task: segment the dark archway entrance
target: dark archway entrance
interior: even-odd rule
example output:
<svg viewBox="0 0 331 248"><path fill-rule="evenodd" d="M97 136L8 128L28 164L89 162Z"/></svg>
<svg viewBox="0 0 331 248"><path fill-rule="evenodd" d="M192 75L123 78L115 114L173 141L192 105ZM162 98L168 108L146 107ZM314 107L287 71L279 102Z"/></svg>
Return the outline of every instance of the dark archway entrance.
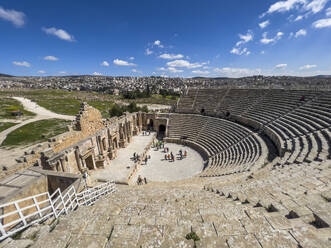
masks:
<svg viewBox="0 0 331 248"><path fill-rule="evenodd" d="M147 130L151 131L155 129L154 128L153 119L149 119L147 123Z"/></svg>
<svg viewBox="0 0 331 248"><path fill-rule="evenodd" d="M166 126L162 124L160 125L159 126L159 130L158 135L161 139L162 138L165 136L166 129Z"/></svg>
<svg viewBox="0 0 331 248"><path fill-rule="evenodd" d="M93 170L94 168L93 158L91 154L90 156L89 156L85 159L86 165L89 170Z"/></svg>

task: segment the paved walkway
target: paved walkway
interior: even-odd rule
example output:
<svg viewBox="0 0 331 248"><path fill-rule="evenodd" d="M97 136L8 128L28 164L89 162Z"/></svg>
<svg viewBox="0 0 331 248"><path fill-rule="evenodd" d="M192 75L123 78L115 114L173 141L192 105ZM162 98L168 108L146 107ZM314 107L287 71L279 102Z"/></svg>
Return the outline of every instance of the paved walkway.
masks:
<svg viewBox="0 0 331 248"><path fill-rule="evenodd" d="M113 180L122 182L127 180L130 171L127 167L135 165L131 157L133 157L133 153L135 152L139 154L143 153L146 146L150 143L153 138L152 132L149 136L144 136L141 134L137 136L134 136L132 142L125 148L120 148L118 151L118 157L111 161L110 165L103 169L99 169L93 172L91 176L92 181L101 180Z"/></svg>
<svg viewBox="0 0 331 248"><path fill-rule="evenodd" d="M147 180L153 181L164 182L174 181L182 179L189 178L201 172L203 168L203 160L199 153L192 149L186 146L168 143L164 145L168 148L171 153L171 150L176 157L175 162L170 162L169 160L165 160L164 156L165 154L162 149L158 151L154 148L151 149L148 154L152 157L147 163L147 165L143 164L141 168L138 172L135 179L140 175L147 178ZM179 152L180 148L183 152L185 149L188 153L187 157L181 160L179 158Z"/></svg>

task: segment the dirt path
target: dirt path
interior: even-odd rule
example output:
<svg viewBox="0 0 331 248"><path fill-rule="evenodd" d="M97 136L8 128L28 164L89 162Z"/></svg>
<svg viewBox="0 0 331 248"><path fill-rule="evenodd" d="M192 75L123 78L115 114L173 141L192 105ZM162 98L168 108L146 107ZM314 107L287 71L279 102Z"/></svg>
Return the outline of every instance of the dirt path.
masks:
<svg viewBox="0 0 331 248"><path fill-rule="evenodd" d="M40 106L36 103L31 101L31 100L21 97L12 97L16 100L17 100L22 103L23 107L28 111L32 112L36 114L36 116L30 119L23 121L18 124L7 129L1 132L0 133L0 146L2 143L6 138L8 134L17 129L29 123L30 123L41 120L48 119L52 119L52 118L68 120L74 120L75 118L74 116L64 115L57 114L46 109ZM0 150L0 157L3 150L1 148Z"/></svg>
<svg viewBox="0 0 331 248"><path fill-rule="evenodd" d="M75 117L74 116L64 115L58 114L50 111L40 106L36 103L26 98L20 97L13 97L13 98L21 103L26 110L34 113L38 116L40 116L48 118L53 118L69 120L74 120Z"/></svg>

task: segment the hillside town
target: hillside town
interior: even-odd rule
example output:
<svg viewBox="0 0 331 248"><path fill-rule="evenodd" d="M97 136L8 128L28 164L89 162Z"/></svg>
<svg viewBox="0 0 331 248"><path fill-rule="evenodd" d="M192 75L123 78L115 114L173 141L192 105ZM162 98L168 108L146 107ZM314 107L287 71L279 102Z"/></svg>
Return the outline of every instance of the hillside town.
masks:
<svg viewBox="0 0 331 248"><path fill-rule="evenodd" d="M308 89L331 89L331 78L322 76L312 77L269 76L257 76L238 78L206 78L202 77L192 78L175 78L157 77L153 76L149 77L130 77L92 76L88 75L76 76L60 76L38 77L16 77L7 75L5 76L0 76L0 88L19 88L42 89L59 89L71 91L92 91L116 94L126 91L142 91L148 87L154 92L158 93L161 89L172 90L179 93L188 88L220 88L224 87L249 88L285 88Z"/></svg>

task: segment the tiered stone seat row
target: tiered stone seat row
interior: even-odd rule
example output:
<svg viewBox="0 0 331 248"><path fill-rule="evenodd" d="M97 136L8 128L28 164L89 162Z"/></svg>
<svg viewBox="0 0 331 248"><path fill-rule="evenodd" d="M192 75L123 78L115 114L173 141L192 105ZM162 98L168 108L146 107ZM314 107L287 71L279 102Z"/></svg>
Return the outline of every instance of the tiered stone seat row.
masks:
<svg viewBox="0 0 331 248"><path fill-rule="evenodd" d="M299 227L303 229L309 230L316 235L330 237L331 233L331 172L329 168L330 163L317 163L317 167L311 167L308 163L304 163L299 166L294 164L288 168L270 170L268 168L260 172L236 179L229 176L229 182L224 182L216 181L205 188L218 194L223 197L245 205L250 205L257 209L266 209L270 214L269 218L266 216L267 221L274 227L280 227L284 230ZM322 247L331 245L330 240L328 243L322 244L306 236L306 244L301 244L301 247Z"/></svg>
<svg viewBox="0 0 331 248"><path fill-rule="evenodd" d="M19 242L31 238L30 243L31 247L57 247L61 248L82 247L191 247L226 248L251 247L325 248L330 247L330 215L326 210L330 209L328 204L325 184L316 177L330 177L325 171L314 172L315 179L309 179L306 175L308 171L297 171L288 177L280 172L275 173L264 179L245 181L224 187L213 185L209 186L214 192L193 188L182 187L173 182L172 186L159 184L128 188L120 187L117 192L98 201L93 206L83 207L62 217L50 227L45 225L23 233L18 239L11 242L5 248L18 247ZM187 238L192 231L198 238L197 242ZM301 177L302 186L297 188L299 180L293 181ZM244 189L242 194L240 188ZM219 191L219 195L214 194ZM36 233L38 229L42 230Z"/></svg>
<svg viewBox="0 0 331 248"><path fill-rule="evenodd" d="M230 114L229 119L262 131L275 143L282 158L278 164L282 165L286 164L316 161L323 161L331 158L330 145L331 111L331 92L325 91L283 90L278 89L262 90L254 89L250 90L244 89L232 89L225 92L223 89L207 89L200 97L205 99L208 94L214 96L214 101L221 99L214 110L209 110L209 115L224 117L224 113L228 112ZM195 89L190 93L195 95L196 103L207 103L199 99L201 90ZM195 112L204 105L195 104ZM215 106L215 103L209 106Z"/></svg>
<svg viewBox="0 0 331 248"><path fill-rule="evenodd" d="M169 139L180 139L185 137L186 141L193 142L205 150L209 159L208 166L200 176L218 176L232 172L238 172L248 170L254 165L256 161L260 159L264 149L264 154L266 155L267 151L263 140L250 130L232 122L222 119L198 115L184 114L186 115L174 114L170 114L169 131Z"/></svg>

